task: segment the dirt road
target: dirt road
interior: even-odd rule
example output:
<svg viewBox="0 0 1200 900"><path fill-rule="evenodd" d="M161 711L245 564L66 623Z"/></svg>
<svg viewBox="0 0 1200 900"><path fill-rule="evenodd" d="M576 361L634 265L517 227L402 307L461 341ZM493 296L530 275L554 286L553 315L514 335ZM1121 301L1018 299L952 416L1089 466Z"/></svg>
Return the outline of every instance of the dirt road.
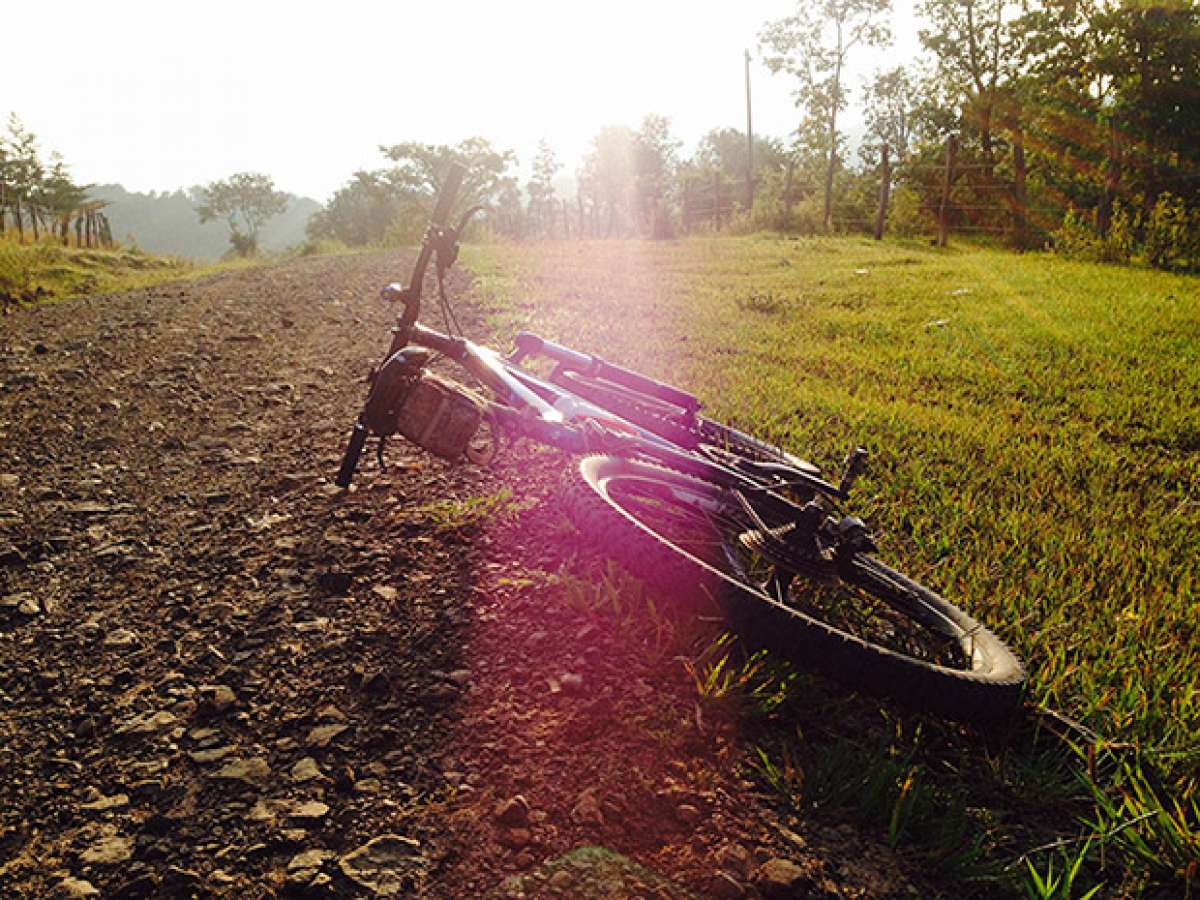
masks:
<svg viewBox="0 0 1200 900"><path fill-rule="evenodd" d="M574 536L553 499L562 458L518 447L490 470L454 468L397 442L386 475L370 463L349 495L329 483L363 389L360 377L385 342L389 311L371 300L380 285L405 272L404 258L377 255L310 259L125 294L20 310L0 320L0 890L6 896L327 896L626 895L640 882L645 896L891 896L911 892L894 857L847 828L781 819L745 775L752 752L739 736L736 709L701 700L678 654L677 623L646 620L633 585ZM561 857L589 844L603 846L647 868L615 860L620 880L583 887ZM483 329L467 305L466 330Z"/></svg>

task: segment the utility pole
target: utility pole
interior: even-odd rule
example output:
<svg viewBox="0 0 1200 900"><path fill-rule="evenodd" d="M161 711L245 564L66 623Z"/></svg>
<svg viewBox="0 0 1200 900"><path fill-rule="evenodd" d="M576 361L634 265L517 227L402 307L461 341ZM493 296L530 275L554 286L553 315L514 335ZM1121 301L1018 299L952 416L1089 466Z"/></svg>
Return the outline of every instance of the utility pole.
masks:
<svg viewBox="0 0 1200 900"><path fill-rule="evenodd" d="M745 69L746 108L747 130L747 164L746 173L748 204L747 211L752 210L754 197L753 162L753 140L751 108L750 65L751 58L748 50L744 51Z"/></svg>

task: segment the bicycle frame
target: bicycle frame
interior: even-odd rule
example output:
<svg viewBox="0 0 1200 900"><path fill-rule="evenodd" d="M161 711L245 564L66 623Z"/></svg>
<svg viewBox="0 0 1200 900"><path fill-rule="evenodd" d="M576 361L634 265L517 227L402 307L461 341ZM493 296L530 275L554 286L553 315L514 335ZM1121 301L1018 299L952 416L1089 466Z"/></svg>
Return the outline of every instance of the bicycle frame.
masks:
<svg viewBox="0 0 1200 900"><path fill-rule="evenodd" d="M828 500L845 498L845 486L835 486L809 472L780 463L748 464L745 470L730 468L696 453L696 446L682 446L632 420L553 383L555 373L570 372L605 380L679 408L681 425L696 425L700 402L695 396L667 384L524 331L516 336L516 350L507 358L464 337L447 335L418 323L425 270L435 258L439 279L457 255L458 236L475 209L466 212L455 229L445 225L465 172L458 166L452 168L426 233L408 285L392 284L383 289L383 298L402 303L387 358L379 372L411 345L428 348L460 365L499 399L486 405L493 423L505 430L575 454L594 452L637 454L677 470L727 486L768 493L793 512L800 508L770 488L798 486ZM335 483L348 487L369 432L363 411L351 437ZM549 380L519 367L523 360L543 355L557 365Z"/></svg>
<svg viewBox="0 0 1200 900"><path fill-rule="evenodd" d="M590 372L612 373L650 395L675 403L693 417L700 404L695 398L671 386L635 372L618 367L523 331L517 338L517 349L508 359L465 338L447 335L416 323L410 328L407 340L437 352L457 363L505 402L489 404L489 411L501 427L570 453L605 452L636 453L680 471L724 485L762 492L769 482L709 460L637 424L519 367L518 362L541 354L570 369ZM843 490L803 471L782 466L770 466L773 475L782 470L791 484L798 484L833 498L844 497ZM780 503L793 510L798 509L791 501L778 496Z"/></svg>

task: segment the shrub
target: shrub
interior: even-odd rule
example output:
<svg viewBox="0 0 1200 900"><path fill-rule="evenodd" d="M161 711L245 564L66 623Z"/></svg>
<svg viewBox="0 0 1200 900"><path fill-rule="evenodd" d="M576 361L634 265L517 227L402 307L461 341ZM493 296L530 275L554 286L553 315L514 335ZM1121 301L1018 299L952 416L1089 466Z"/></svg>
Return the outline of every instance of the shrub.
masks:
<svg viewBox="0 0 1200 900"><path fill-rule="evenodd" d="M1132 214L1119 204L1114 202L1108 233L1101 238L1100 257L1104 261L1118 263L1128 263L1136 251L1136 230L1140 217L1136 212Z"/></svg>
<svg viewBox="0 0 1200 900"><path fill-rule="evenodd" d="M231 252L234 256L242 258L248 258L257 255L258 250L257 237L253 234L244 234L237 231L232 231L230 235Z"/></svg>
<svg viewBox="0 0 1200 900"><path fill-rule="evenodd" d="M1054 252L1069 258L1093 261L1099 258L1099 236L1084 215L1069 207L1058 230L1053 233L1051 237Z"/></svg>
<svg viewBox="0 0 1200 900"><path fill-rule="evenodd" d="M1118 263L1129 263L1137 249L1136 235L1140 222L1140 214L1131 211L1119 203L1114 202L1108 232L1102 235L1094 227L1089 217L1073 208L1069 208L1059 229L1051 235L1052 246L1055 252L1072 259Z"/></svg>
<svg viewBox="0 0 1200 900"><path fill-rule="evenodd" d="M343 242L339 240L326 238L309 238L295 248L296 255L303 256L334 255L351 252L350 248Z"/></svg>
<svg viewBox="0 0 1200 900"><path fill-rule="evenodd" d="M886 221L887 230L890 235L909 238L934 233L936 224L931 214L922 207L920 194L911 188L903 185L897 185L892 189Z"/></svg>
<svg viewBox="0 0 1200 900"><path fill-rule="evenodd" d="M48 253L53 253L54 249L43 243L24 245L0 236L0 304L16 303L32 293L37 273L48 261Z"/></svg>
<svg viewBox="0 0 1200 900"><path fill-rule="evenodd" d="M1163 269L1186 268L1200 268L1200 210L1189 210L1182 199L1169 193L1163 193L1158 197L1145 222L1144 251L1147 262L1154 267Z"/></svg>
<svg viewBox="0 0 1200 900"><path fill-rule="evenodd" d="M378 244L382 248L391 248L410 247L420 243L424 232L424 223L417 216L399 216L388 226Z"/></svg>
<svg viewBox="0 0 1200 900"><path fill-rule="evenodd" d="M812 195L794 203L787 219L787 231L808 236L824 234L823 198L818 195Z"/></svg>

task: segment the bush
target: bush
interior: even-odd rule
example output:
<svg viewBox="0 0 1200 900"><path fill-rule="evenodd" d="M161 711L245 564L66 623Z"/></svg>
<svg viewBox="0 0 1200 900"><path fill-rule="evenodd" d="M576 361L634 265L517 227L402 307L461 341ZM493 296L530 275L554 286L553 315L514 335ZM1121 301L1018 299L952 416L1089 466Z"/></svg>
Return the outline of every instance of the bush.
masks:
<svg viewBox="0 0 1200 900"><path fill-rule="evenodd" d="M1187 268L1200 268L1200 210L1189 210L1182 199L1166 192L1158 197L1145 222L1144 251L1147 262L1154 267L1164 269Z"/></svg>
<svg viewBox="0 0 1200 900"><path fill-rule="evenodd" d="M911 188L903 185L897 185L892 189L886 220L887 232L892 236L909 238L934 233L936 229L936 223L932 215L922 207L919 193Z"/></svg>
<svg viewBox="0 0 1200 900"><path fill-rule="evenodd" d="M340 240L325 238L310 238L297 245L294 252L298 255L303 256L335 255L351 252L351 248Z"/></svg>
<svg viewBox="0 0 1200 900"><path fill-rule="evenodd" d="M420 243L425 229L424 222L417 216L402 215L394 219L385 231L378 243L383 248L395 248L410 247Z"/></svg>
<svg viewBox="0 0 1200 900"><path fill-rule="evenodd" d="M788 230L794 232L809 236L824 234L824 216L823 197L814 194L798 202L793 204L790 217L788 219Z"/></svg>
<svg viewBox="0 0 1200 900"><path fill-rule="evenodd" d="M1200 210L1189 210L1183 200L1166 192L1158 197L1153 207L1144 216L1136 210L1141 203L1138 197L1130 208L1114 202L1108 233L1100 235L1088 217L1072 208L1068 210L1059 229L1051 235L1053 251L1067 257L1091 261L1127 263L1140 252L1151 266L1163 269L1200 269Z"/></svg>
<svg viewBox="0 0 1200 900"><path fill-rule="evenodd" d="M1098 258L1098 235L1084 216L1078 212L1071 206L1066 212L1059 228L1051 236L1053 252L1069 258L1093 261Z"/></svg>
<svg viewBox="0 0 1200 900"><path fill-rule="evenodd" d="M1129 263L1137 249L1136 234L1140 219L1139 215L1114 202L1108 232L1102 235L1096 230L1089 217L1073 208L1069 208L1059 229L1051 234L1051 241L1054 252L1069 258L1096 262Z"/></svg>
<svg viewBox="0 0 1200 900"><path fill-rule="evenodd" d="M16 303L33 293L36 274L47 261L47 245L43 243L23 245L0 235L0 304Z"/></svg>
<svg viewBox="0 0 1200 900"><path fill-rule="evenodd" d="M257 237L252 234L244 234L237 231L231 231L230 237L231 251L234 256L241 258L248 258L257 255L258 250Z"/></svg>
<svg viewBox="0 0 1200 900"><path fill-rule="evenodd" d="M787 231L787 223L783 211L783 204L778 196L763 194L756 194L753 208L748 212L741 206L737 207L728 224L728 230L734 234L747 234L763 231Z"/></svg>
<svg viewBox="0 0 1200 900"><path fill-rule="evenodd" d="M1136 229L1140 217L1136 212L1132 214L1119 204L1114 202L1108 233L1101 238L1100 257L1105 262L1128 263L1134 255L1136 248Z"/></svg>

